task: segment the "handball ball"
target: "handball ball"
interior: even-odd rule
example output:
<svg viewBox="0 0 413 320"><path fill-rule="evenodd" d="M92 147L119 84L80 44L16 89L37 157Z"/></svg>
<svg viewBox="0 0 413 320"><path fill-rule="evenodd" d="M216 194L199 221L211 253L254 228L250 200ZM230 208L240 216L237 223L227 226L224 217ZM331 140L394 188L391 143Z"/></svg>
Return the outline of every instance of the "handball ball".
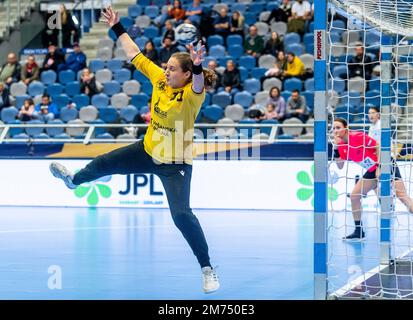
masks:
<svg viewBox="0 0 413 320"><path fill-rule="evenodd" d="M193 43L198 40L197 39L197 29L194 25L190 24L186 24L184 23L175 28L175 36L178 43L185 46L186 45Z"/></svg>

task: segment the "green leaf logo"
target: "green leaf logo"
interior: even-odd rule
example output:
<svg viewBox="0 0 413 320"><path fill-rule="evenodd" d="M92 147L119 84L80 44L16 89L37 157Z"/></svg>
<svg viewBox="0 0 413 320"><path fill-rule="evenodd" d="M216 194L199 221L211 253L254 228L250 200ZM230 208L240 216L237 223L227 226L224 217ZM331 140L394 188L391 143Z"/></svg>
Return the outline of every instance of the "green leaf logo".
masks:
<svg viewBox="0 0 413 320"><path fill-rule="evenodd" d="M297 190L297 198L301 201L307 201L311 199L311 204L314 208L314 187L313 183L314 179L314 163L311 168L311 172L309 173L305 171L299 171L296 177L297 181L303 186ZM338 198L338 191L331 187L328 187L328 199L331 201L336 201Z"/></svg>
<svg viewBox="0 0 413 320"><path fill-rule="evenodd" d="M109 198L112 194L111 188L104 184L105 183L111 180L111 176L107 176L98 179L98 180L80 185L74 190L75 196L79 198L83 198L85 197L89 206L96 206L99 202L99 198L101 197L105 198Z"/></svg>

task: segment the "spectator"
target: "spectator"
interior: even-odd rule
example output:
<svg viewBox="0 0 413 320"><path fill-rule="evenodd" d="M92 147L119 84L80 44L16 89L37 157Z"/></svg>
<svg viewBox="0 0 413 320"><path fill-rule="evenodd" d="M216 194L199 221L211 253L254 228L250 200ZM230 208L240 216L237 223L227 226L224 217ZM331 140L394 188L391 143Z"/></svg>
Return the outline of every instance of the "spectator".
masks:
<svg viewBox="0 0 413 320"><path fill-rule="evenodd" d="M270 54L274 56L277 56L279 51L283 51L284 49L283 43L279 37L278 33L274 31L271 33L271 37L267 42L263 51L263 53L268 54Z"/></svg>
<svg viewBox="0 0 413 320"><path fill-rule="evenodd" d="M292 118L297 118L301 120L305 124L309 117L309 112L306 104L306 100L305 97L300 95L299 91L296 89L294 90L293 90L290 98L289 99L288 98L285 118L287 119Z"/></svg>
<svg viewBox="0 0 413 320"><path fill-rule="evenodd" d="M153 42L151 41L153 40L148 40L145 44L145 46L142 52L145 56L156 64L159 65L159 60L157 50L156 50Z"/></svg>
<svg viewBox="0 0 413 320"><path fill-rule="evenodd" d="M183 21L185 17L186 13L185 14L185 9L182 8L182 5L180 0L174 0L173 5L168 8L168 16L172 18L172 22L176 25L174 26L181 24Z"/></svg>
<svg viewBox="0 0 413 320"><path fill-rule="evenodd" d="M25 122L28 121L32 120L33 118L34 108L35 110L34 101L31 99L26 99L19 112L17 116L18 119Z"/></svg>
<svg viewBox="0 0 413 320"><path fill-rule="evenodd" d="M35 56L34 55L30 55L27 59L26 63L21 70L21 80L27 85L28 85L34 80L38 80L39 78L39 67L36 62L35 60Z"/></svg>
<svg viewBox="0 0 413 320"><path fill-rule="evenodd" d="M148 103L148 111L146 112L141 113L139 112L134 118L132 122L132 123L139 124L145 124L149 125L151 117L150 110L150 100ZM133 135L137 138L139 138L143 135L146 134L147 128L147 127L140 128L132 127L132 129L125 128L128 132L129 133Z"/></svg>
<svg viewBox="0 0 413 320"><path fill-rule="evenodd" d="M193 4L186 9L186 16L192 23L198 27L200 26L202 11L203 10L199 0L193 0Z"/></svg>
<svg viewBox="0 0 413 320"><path fill-rule="evenodd" d="M166 37L170 37L172 39L172 43L175 43L175 32L173 28L172 22L169 20L168 19L165 23L165 32L163 36L163 41Z"/></svg>
<svg viewBox="0 0 413 320"><path fill-rule="evenodd" d="M142 31L140 27L136 24L136 20L134 23L134 24L129 27L127 31L128 35L133 39L134 39L142 35Z"/></svg>
<svg viewBox="0 0 413 320"><path fill-rule="evenodd" d="M4 82L6 85L10 86L12 83L20 81L21 71L21 65L18 63L16 54L14 53L9 53L7 57L7 63L4 64L0 70L0 82Z"/></svg>
<svg viewBox="0 0 413 320"><path fill-rule="evenodd" d="M220 85L222 81L222 75L216 70L217 66L217 62L214 60L210 60L208 63L208 68L216 74L217 78L215 85L213 88L209 88L209 90L207 90L211 93L214 93L218 88Z"/></svg>
<svg viewBox="0 0 413 320"><path fill-rule="evenodd" d="M67 59L66 63L64 64L59 65L58 71L67 70L69 69L76 73L86 67L86 55L82 52L78 43L74 43L73 47L74 51L71 53Z"/></svg>
<svg viewBox="0 0 413 320"><path fill-rule="evenodd" d="M235 64L233 60L228 60L226 66L226 68L223 74L221 82L224 91L228 92L229 93L234 94L240 90L241 90L241 78L239 69L235 66Z"/></svg>
<svg viewBox="0 0 413 320"><path fill-rule="evenodd" d="M283 72L287 69L287 59L286 59L284 51L279 51L277 55L277 60L274 65L274 67L269 69L265 72L265 76L264 79L274 77L282 77Z"/></svg>
<svg viewBox="0 0 413 320"><path fill-rule="evenodd" d="M292 6L291 10L292 14L290 18L289 19L287 26L287 32L295 32L301 35L301 36L304 34L306 21L310 19L311 15L311 7L308 1L304 0L297 0Z"/></svg>
<svg viewBox="0 0 413 320"><path fill-rule="evenodd" d="M85 94L89 96L90 98L94 95L102 91L103 87L96 79L94 75L90 70L89 68L84 68L82 72L82 74L80 78L80 92Z"/></svg>
<svg viewBox="0 0 413 320"><path fill-rule="evenodd" d="M275 21L275 22L279 22L279 21L287 23L289 18L290 17L292 13L291 12L292 6L289 0L283 0L281 6L277 7L272 10L270 15L266 21L266 23L270 24L272 19L276 20Z"/></svg>
<svg viewBox="0 0 413 320"><path fill-rule="evenodd" d="M287 55L287 65L286 69L282 74L283 78L294 77L301 77L305 75L305 66L303 62L299 58L295 56L295 54L291 52L290 51Z"/></svg>
<svg viewBox="0 0 413 320"><path fill-rule="evenodd" d="M355 55L350 60L348 65L349 71L349 78L357 77L361 77L367 80L371 79L373 68L373 64L372 60L370 56L366 55L364 51L364 46L358 45L355 49Z"/></svg>
<svg viewBox="0 0 413 320"><path fill-rule="evenodd" d="M260 121L266 119L265 117L266 109L265 107L259 104L254 104L249 108L248 113L249 118L251 118L257 121Z"/></svg>
<svg viewBox="0 0 413 320"><path fill-rule="evenodd" d="M3 82L0 82L0 110L6 107L9 107L10 105L9 91L7 87Z"/></svg>
<svg viewBox="0 0 413 320"><path fill-rule="evenodd" d="M379 107L374 106L370 106L369 110L368 111L368 117L371 124L369 128L368 135L373 138L376 142L380 143L381 133L381 128L380 111Z"/></svg>
<svg viewBox="0 0 413 320"><path fill-rule="evenodd" d="M172 40L173 41L171 37L168 36L164 38L163 42L163 46L161 50L160 51L159 58L161 65L161 67L165 69L166 67L167 62L173 53L174 53L179 51L176 46L172 44Z"/></svg>
<svg viewBox="0 0 413 320"><path fill-rule="evenodd" d="M241 35L244 40L245 35L244 32L244 21L245 21L244 17L241 13L240 11L234 11L231 17L230 28L231 34L236 34Z"/></svg>
<svg viewBox="0 0 413 320"><path fill-rule="evenodd" d="M264 48L264 41L262 37L257 34L257 26L253 25L249 27L249 34L246 38L244 42L244 47L246 54L251 55L254 57L258 58L261 54Z"/></svg>
<svg viewBox="0 0 413 320"><path fill-rule="evenodd" d="M77 27L76 26L73 20L73 18L70 12L69 13L64 5L65 4L61 4L60 9L61 19L62 41L62 46L65 48L72 47L72 43L73 44L79 40Z"/></svg>
<svg viewBox="0 0 413 320"><path fill-rule="evenodd" d="M42 68L41 68L40 72L42 72L48 70L54 70L56 73L60 65L65 63L65 56L63 52L53 44L51 42L48 47L48 52L45 57Z"/></svg>
<svg viewBox="0 0 413 320"><path fill-rule="evenodd" d="M33 116L34 119L38 119L42 121L47 122L54 119L58 114L58 110L57 106L53 103L51 102L50 97L48 94L44 94L42 97L41 103L37 104L34 111Z"/></svg>
<svg viewBox="0 0 413 320"><path fill-rule="evenodd" d="M213 23L214 31L215 29L215 34L221 35L225 40L230 31L230 20L227 14L228 13L227 8L224 7L220 9L220 14L215 19Z"/></svg>
<svg viewBox="0 0 413 320"><path fill-rule="evenodd" d="M281 96L280 91L281 90L277 87L275 86L271 88L269 93L269 97L266 103L267 109L268 110L269 105L273 106L273 110L270 110L270 112L266 119L275 119L279 121L281 121L284 119L286 111L286 104L285 99Z"/></svg>

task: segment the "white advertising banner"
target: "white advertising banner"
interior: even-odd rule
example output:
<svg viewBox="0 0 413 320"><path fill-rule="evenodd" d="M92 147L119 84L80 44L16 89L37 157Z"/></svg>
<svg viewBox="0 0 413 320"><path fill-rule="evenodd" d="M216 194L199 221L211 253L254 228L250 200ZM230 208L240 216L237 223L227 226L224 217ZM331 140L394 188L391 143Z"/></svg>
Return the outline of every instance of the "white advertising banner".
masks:
<svg viewBox="0 0 413 320"><path fill-rule="evenodd" d="M191 207L198 209L260 209L283 210L312 210L314 198L313 177L313 161L250 161L194 161L191 192ZM157 176L145 174L117 175L104 177L91 183L86 183L73 190L67 189L63 183L52 176L48 169L51 159L40 160L0 160L0 205L43 206L61 206L132 207L167 208L168 204L161 182ZM350 208L349 194L354 186L356 174L362 176L362 170L358 165L350 163L348 167L339 171L334 164L331 165L329 191L329 205L336 210ZM58 160L74 172L84 167L91 160ZM363 207L368 210L377 210L377 198L372 190L367 197L363 199ZM401 172L404 179L409 171L400 163ZM402 204L398 203L396 209L405 210ZM411 185L406 185L408 193Z"/></svg>

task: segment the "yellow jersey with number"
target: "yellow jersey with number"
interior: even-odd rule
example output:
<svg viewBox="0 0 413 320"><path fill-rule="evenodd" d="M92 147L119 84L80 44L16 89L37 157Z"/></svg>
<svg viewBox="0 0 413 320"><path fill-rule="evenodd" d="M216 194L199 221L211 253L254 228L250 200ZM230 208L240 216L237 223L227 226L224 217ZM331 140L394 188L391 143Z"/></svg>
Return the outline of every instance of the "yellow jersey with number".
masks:
<svg viewBox="0 0 413 320"><path fill-rule="evenodd" d="M162 163L178 162L192 164L192 159L194 155L193 143L194 123L205 97L205 90L201 93L195 93L192 89L192 81L181 88L174 89L167 85L164 70L155 64L141 53L140 53L131 60L134 66L148 78L153 86L150 111L151 113L151 120L144 138L144 147L146 152L154 159Z"/></svg>

